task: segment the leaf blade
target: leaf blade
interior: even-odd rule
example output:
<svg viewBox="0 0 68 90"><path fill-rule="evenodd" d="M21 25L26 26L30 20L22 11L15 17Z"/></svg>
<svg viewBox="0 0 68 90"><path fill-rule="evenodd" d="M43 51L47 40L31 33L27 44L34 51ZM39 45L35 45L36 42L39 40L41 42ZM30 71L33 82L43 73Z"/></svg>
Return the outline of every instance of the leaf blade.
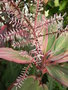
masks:
<svg viewBox="0 0 68 90"><path fill-rule="evenodd" d="M30 77L27 78L22 85L20 89L19 87L18 90L48 90L47 86L45 84L44 87L41 85L39 85L39 81L38 80L34 80L36 79L34 78L30 76ZM10 90L16 90L16 86L15 86Z"/></svg>
<svg viewBox="0 0 68 90"><path fill-rule="evenodd" d="M52 66L47 66L47 68L49 75L62 84L67 87L68 87L68 68L63 65L64 66L55 65L57 66L53 65L50 65Z"/></svg>
<svg viewBox="0 0 68 90"><path fill-rule="evenodd" d="M32 57L27 54L27 53L14 50L10 48L0 48L0 58L7 60L11 62L22 63L20 64L31 63L32 61Z"/></svg>

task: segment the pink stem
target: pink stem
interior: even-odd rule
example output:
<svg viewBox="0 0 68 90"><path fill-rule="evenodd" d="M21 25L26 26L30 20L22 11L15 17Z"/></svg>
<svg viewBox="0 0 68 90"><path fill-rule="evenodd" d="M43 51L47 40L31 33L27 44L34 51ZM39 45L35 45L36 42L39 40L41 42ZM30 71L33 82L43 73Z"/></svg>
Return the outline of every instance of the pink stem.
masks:
<svg viewBox="0 0 68 90"><path fill-rule="evenodd" d="M40 0L37 0L37 6L36 10L35 21L34 25L33 34L35 39L36 49L39 54L39 52L37 46L38 42L37 41L35 28L36 28L37 19L38 13L39 1Z"/></svg>

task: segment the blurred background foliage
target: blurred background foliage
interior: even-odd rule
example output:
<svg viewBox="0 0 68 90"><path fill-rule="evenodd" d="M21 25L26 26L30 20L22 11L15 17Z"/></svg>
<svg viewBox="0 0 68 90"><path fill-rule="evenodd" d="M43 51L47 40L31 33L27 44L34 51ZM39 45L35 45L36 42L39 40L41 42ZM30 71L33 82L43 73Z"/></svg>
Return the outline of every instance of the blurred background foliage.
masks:
<svg viewBox="0 0 68 90"><path fill-rule="evenodd" d="M61 14L63 15L66 14L64 18L64 25L65 27L68 23L68 0L51 0L45 5L44 3L44 10L47 11L48 11L48 15L49 17L52 16L57 13L58 14L62 13Z"/></svg>
<svg viewBox="0 0 68 90"><path fill-rule="evenodd" d="M68 0L43 0L43 1L40 5L40 10L39 10L42 14L46 14L44 15L48 17L55 16L53 15L57 13L58 14L62 13L60 14L63 15L65 14L64 19L64 28L68 23ZM33 12L34 14L36 9L34 0L23 0L25 1L21 0L23 1L19 4L19 6L22 10L22 6L23 7L26 5L28 9L29 12L33 14ZM49 2L46 2L47 1Z"/></svg>
<svg viewBox="0 0 68 90"><path fill-rule="evenodd" d="M7 61L5 61L1 59L0 60L1 61L3 62L0 62L0 90L7 90L7 86L8 88L9 86L13 81L14 83L14 81L18 75L19 75L21 71L24 66L24 65L17 64L10 62L10 63ZM49 18L50 17L55 15L53 14L57 14L55 13L60 14L60 12L63 16L66 12L66 15L64 17L64 28L68 23L68 0L49 0L47 3L43 2L40 4L40 8L39 12L43 14L45 14L45 16ZM26 14L26 10L29 14L30 12L30 17L34 18L33 17L34 13L35 15L36 8L35 4L37 4L33 1L35 0L21 0L20 4L18 6L21 10L21 12L23 8L25 8L24 11ZM49 90L68 90L67 88L63 86L59 83L54 80L47 75L44 75L42 79L43 84L44 83L47 83ZM31 48L25 47L28 52L30 49ZM30 73L34 73L32 71L35 69L32 69ZM0 9L2 6L0 1L0 3ZM19 0L14 0L16 2ZM0 23L1 25L1 21Z"/></svg>
<svg viewBox="0 0 68 90"><path fill-rule="evenodd" d="M54 14L58 13L57 14L60 14L61 13L63 15L65 14L65 17L64 17L64 26L66 26L68 24L68 0L43 0L43 2L41 3L42 5L40 5L40 11L42 14L45 14L45 16L48 16L48 17L54 16ZM30 13L35 13L36 7L35 6L34 0L24 0L24 1L22 0L22 1L19 6L21 8L24 7L25 4L27 6ZM48 1L47 4L46 1ZM25 1L25 2L24 2ZM42 8L43 8L43 9Z"/></svg>

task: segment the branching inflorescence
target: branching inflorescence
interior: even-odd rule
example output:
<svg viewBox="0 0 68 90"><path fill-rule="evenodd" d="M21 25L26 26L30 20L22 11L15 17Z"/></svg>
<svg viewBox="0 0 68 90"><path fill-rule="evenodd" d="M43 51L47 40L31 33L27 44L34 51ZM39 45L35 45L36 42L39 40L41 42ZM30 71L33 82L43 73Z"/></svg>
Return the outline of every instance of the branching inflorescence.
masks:
<svg viewBox="0 0 68 90"><path fill-rule="evenodd" d="M65 48L63 47L64 48L59 47L60 46L62 45L59 45L58 47L57 45L58 49L54 50L56 46L55 47L54 48L55 43L58 39L58 36L60 39L60 35L63 39L64 38L64 34L66 35L66 39L68 38L67 34L68 32L68 28L67 26L64 30L63 27L63 16L59 15L55 15L49 19L45 18L45 16L40 13L40 15L38 11L39 11L40 2L41 2L40 0L36 0L35 2L36 6L36 10L35 17L32 19L35 19L31 22L27 16L26 16L24 12L22 14L22 11L18 8L20 7L18 7L21 1L21 0L16 4L13 0L8 0L4 1L4 0L1 2L4 7L0 10L1 11L0 16L0 23L1 21L4 25L1 27L0 34L0 44L5 43L11 40L11 47L15 48L18 47L23 47L29 44L32 46L36 47L34 48L28 52L29 54L32 58L31 63L30 62L26 68L25 67L21 74L12 85L12 87L7 90L9 90L14 86L16 86L16 88L21 88L23 82L27 77L29 72L29 68L33 66L31 65L34 64L38 70L42 71L42 75L47 72L52 76L53 75L49 72L48 71L50 70L48 66L54 65L62 62L66 62L68 61L68 56L66 48L61 55L60 52L60 51ZM48 46L48 45L50 41L51 40L51 42L52 42L50 46ZM3 14L5 21L4 23L4 20L2 18L2 14ZM6 5L8 2L9 7L6 7ZM59 55L57 54L57 56L54 56L56 53L59 53ZM67 84L64 84L64 82L61 83L65 85L66 86L68 86ZM53 38L50 39L50 36L51 37ZM6 19L7 16L7 21ZM65 40L64 42L66 43ZM60 24L61 22L61 26ZM5 30L6 28L6 32ZM66 49L66 53L65 51ZM0 54L1 56L1 52ZM2 56L1 58L3 58ZM42 18L39 18L40 17ZM63 42L62 43L63 45ZM65 61L64 60L65 58Z"/></svg>

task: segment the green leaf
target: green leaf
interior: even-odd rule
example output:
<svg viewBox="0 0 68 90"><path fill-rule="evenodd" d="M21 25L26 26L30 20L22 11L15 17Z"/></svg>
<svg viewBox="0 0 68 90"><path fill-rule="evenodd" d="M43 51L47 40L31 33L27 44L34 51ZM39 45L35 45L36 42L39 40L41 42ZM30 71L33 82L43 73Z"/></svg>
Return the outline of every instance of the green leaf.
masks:
<svg viewBox="0 0 68 90"><path fill-rule="evenodd" d="M48 35L48 43L46 51L50 50L52 47L56 38L56 35L54 34L50 35ZM57 27L57 23L52 23L52 24L48 26L48 33L50 33L54 32L58 30Z"/></svg>
<svg viewBox="0 0 68 90"><path fill-rule="evenodd" d="M57 39L54 46L54 51L58 51L54 54L59 54L64 52L64 51L68 50L68 33L65 35L63 35L64 33L60 35Z"/></svg>
<svg viewBox="0 0 68 90"><path fill-rule="evenodd" d="M30 77L26 79L22 85L22 87L17 89L20 90L48 90L47 86L45 85L41 86L43 85L39 85L39 81L34 79L33 77ZM16 90L16 86L15 86L10 90Z"/></svg>
<svg viewBox="0 0 68 90"><path fill-rule="evenodd" d="M56 7L59 6L59 0L55 0L54 3Z"/></svg>
<svg viewBox="0 0 68 90"><path fill-rule="evenodd" d="M59 10L62 11L64 9L65 9L67 2L66 0L63 0L60 4Z"/></svg>
<svg viewBox="0 0 68 90"><path fill-rule="evenodd" d="M57 65L53 65L47 66L47 68L49 75L62 84L68 87L68 64L64 65L61 65L63 66Z"/></svg>
<svg viewBox="0 0 68 90"><path fill-rule="evenodd" d="M17 51L10 48L0 48L0 58L10 61L23 64L31 63L32 61L32 57L29 56L27 52L23 51Z"/></svg>

